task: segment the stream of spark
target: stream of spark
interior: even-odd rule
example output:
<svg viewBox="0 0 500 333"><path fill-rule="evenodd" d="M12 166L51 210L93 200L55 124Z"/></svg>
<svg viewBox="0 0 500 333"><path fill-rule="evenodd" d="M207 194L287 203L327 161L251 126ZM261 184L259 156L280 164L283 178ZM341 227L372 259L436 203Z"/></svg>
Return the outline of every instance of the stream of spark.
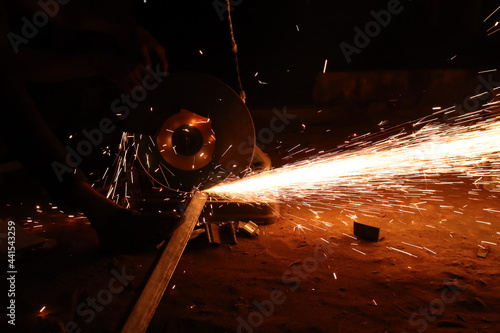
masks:
<svg viewBox="0 0 500 333"><path fill-rule="evenodd" d="M335 207L371 215L376 214L382 209L407 213L419 213L418 203L408 203L408 199L419 200L441 198L438 194L440 185L461 184L466 182L490 186L495 191L500 191L500 116L486 116L480 111L462 116L454 125L428 123L413 134L399 133L375 143L369 141L359 142L351 150L327 153L234 181L226 182L206 191L212 195L244 201L267 202L273 201L284 202L295 202L315 209Z"/></svg>

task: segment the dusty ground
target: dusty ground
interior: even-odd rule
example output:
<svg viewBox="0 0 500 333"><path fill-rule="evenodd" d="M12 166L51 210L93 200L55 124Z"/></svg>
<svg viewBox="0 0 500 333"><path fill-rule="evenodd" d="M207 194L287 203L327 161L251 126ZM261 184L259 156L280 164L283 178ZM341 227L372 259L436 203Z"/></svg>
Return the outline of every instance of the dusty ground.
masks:
<svg viewBox="0 0 500 333"><path fill-rule="evenodd" d="M275 224L262 226L260 236L253 238L238 237L238 245L211 247L202 239L193 240L188 246L152 322L148 332L460 332L500 332L499 246L485 245L491 249L486 258L477 257L476 252L481 241L500 244L500 213L483 210L489 208L500 210L498 193L480 189L471 201L470 184L443 188L450 209L439 207L440 203L424 205L421 214L402 214L388 213L375 219L385 231L385 238L377 244L353 239L352 220L336 208L322 213L321 220L331 222L332 226L323 230L309 225L323 226L319 223L307 222L308 230L298 230L295 223L303 223L298 218L314 219L310 212L295 206L281 205L281 219ZM54 326L66 324L67 332L113 332L120 327L143 284L158 252L152 251L139 254L109 256L100 251L95 234L84 218L54 209L37 193L29 195L29 187L14 195L13 181L5 181L0 217L10 217L33 232L44 237L57 239L59 246L50 253L18 263L17 288L17 332L60 332ZM266 148L276 165L282 164L286 149L298 143L320 149L333 147L351 133L363 133L370 130L370 124L330 108L325 116L316 113L320 108L294 108L299 117ZM107 304L92 312L87 304L88 297L101 299ZM255 110L256 128L266 126L265 110ZM117 284L109 286L115 274L125 276L123 289ZM361 222L375 222L361 216L355 219ZM476 219L490 221L491 225L476 223ZM34 212L35 205L40 205L41 214ZM34 222L25 222L29 215Z"/></svg>

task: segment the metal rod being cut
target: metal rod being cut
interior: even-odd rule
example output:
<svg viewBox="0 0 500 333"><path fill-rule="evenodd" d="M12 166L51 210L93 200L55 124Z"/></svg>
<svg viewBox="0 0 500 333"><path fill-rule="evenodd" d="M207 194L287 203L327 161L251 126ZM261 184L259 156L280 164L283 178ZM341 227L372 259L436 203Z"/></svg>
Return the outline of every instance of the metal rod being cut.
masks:
<svg viewBox="0 0 500 333"><path fill-rule="evenodd" d="M173 234L162 254L141 294L122 329L120 333L145 333L154 315L169 282L176 268L193 230L201 213L208 196L201 192L195 192L184 214L180 224Z"/></svg>

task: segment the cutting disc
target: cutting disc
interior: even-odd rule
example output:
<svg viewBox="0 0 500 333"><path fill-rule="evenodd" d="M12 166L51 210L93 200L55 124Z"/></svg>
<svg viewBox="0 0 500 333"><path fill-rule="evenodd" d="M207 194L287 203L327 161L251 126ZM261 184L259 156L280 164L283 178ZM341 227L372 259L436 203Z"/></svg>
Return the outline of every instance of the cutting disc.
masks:
<svg viewBox="0 0 500 333"><path fill-rule="evenodd" d="M204 189L215 185L231 174L241 176L248 171L253 158L255 143L255 132L253 122L249 112L242 100L232 89L218 79L203 74L188 72L183 72L168 75L159 86L147 92L147 97L132 110L124 125L126 132L134 133L136 155L144 169L154 180L166 187L177 191L190 192L193 188Z"/></svg>

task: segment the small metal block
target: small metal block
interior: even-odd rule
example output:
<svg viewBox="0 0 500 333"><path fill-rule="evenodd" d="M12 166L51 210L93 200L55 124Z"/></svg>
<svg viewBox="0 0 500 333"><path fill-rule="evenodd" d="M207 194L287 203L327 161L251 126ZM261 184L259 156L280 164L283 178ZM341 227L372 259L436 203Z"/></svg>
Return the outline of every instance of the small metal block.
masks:
<svg viewBox="0 0 500 333"><path fill-rule="evenodd" d="M219 244L217 245L226 244L233 245L237 243L236 235L236 231L233 222L219 224L211 222L207 222L205 226L207 236L209 244Z"/></svg>
<svg viewBox="0 0 500 333"><path fill-rule="evenodd" d="M477 253L476 251L476 256L482 258L486 258L489 252L489 249L487 248L478 248Z"/></svg>
<svg viewBox="0 0 500 333"><path fill-rule="evenodd" d="M259 234L259 226L253 222L252 221L246 222L239 221L238 224L238 230L240 230L250 236L258 236Z"/></svg>
<svg viewBox="0 0 500 333"><path fill-rule="evenodd" d="M373 242L377 242L383 239L384 237L381 233L381 228L364 224L358 222L354 222L353 228L354 230L354 235L362 239L367 240Z"/></svg>

